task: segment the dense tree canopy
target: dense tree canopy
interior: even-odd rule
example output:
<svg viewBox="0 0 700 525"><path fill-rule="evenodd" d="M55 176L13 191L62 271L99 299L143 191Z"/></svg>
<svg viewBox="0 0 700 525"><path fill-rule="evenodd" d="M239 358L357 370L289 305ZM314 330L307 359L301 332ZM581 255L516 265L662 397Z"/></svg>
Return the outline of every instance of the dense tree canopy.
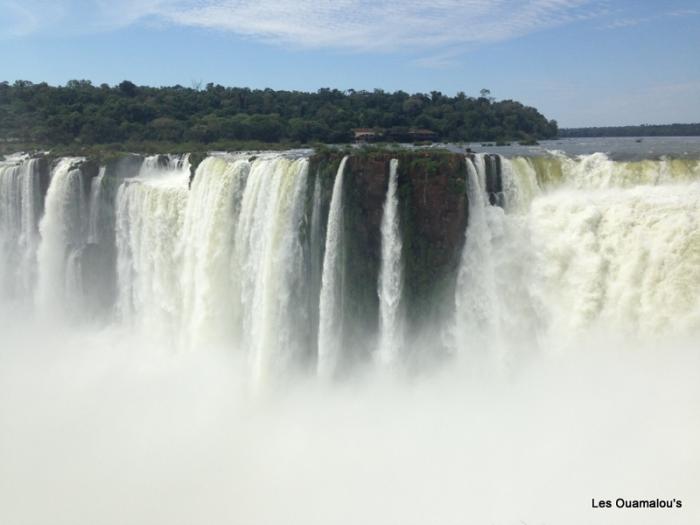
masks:
<svg viewBox="0 0 700 525"><path fill-rule="evenodd" d="M39 144L99 144L146 141L191 142L210 143L221 140L254 140L266 142L318 142L335 143L352 141L354 128L380 128L398 133L409 128L423 128L434 132L443 141L525 140L557 136L556 121L547 121L536 109L511 100L496 101L487 94L471 98L462 92L453 97L434 91L428 94L397 92L340 90L324 88L314 93L236 88L208 84L204 90L178 86L157 88L140 86L126 80L116 86L103 85L95 86L85 80L73 80L59 87L22 81L0 83L0 139Z"/></svg>

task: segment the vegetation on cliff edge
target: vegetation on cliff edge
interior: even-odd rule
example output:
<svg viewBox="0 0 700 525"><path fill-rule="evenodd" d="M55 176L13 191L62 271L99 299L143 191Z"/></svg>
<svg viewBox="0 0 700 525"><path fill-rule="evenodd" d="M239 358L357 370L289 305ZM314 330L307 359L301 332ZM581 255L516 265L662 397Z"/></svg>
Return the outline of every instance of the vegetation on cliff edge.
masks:
<svg viewBox="0 0 700 525"><path fill-rule="evenodd" d="M73 80L59 87L22 81L0 82L0 141L45 145L132 143L158 142L212 144L223 141L259 141L269 143L338 143L351 142L354 128L380 128L398 133L411 128L432 130L443 141L518 140L550 138L558 135L556 122L547 120L536 109L511 100L496 101L488 96L471 97L459 92L454 98L433 90L430 94L398 92L341 90L324 88L312 93L294 91L256 90L208 84L204 90L178 86L157 88L141 86L125 81L116 86L103 85L95 86L85 80Z"/></svg>

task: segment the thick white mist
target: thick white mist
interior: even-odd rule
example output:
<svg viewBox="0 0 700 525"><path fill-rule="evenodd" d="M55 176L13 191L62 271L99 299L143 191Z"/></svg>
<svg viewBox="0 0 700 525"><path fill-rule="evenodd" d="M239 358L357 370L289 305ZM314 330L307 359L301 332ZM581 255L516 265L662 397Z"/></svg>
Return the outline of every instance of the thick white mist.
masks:
<svg viewBox="0 0 700 525"><path fill-rule="evenodd" d="M700 394L697 372L700 362L692 340L632 348L609 334L581 341L561 358L541 357L506 380L465 380L465 370L458 364L420 380L393 383L368 377L333 386L301 382L272 396L250 397L244 378L246 367L229 352L172 353L171 348L145 344L124 330L73 331L33 323L4 314L0 319L3 336L0 372L0 522L32 525L211 524L311 524L538 523L655 525L659 523L691 525L700 519L694 500L700 480L699 426L696 415ZM593 511L590 498L637 498L682 498L685 507L678 511Z"/></svg>

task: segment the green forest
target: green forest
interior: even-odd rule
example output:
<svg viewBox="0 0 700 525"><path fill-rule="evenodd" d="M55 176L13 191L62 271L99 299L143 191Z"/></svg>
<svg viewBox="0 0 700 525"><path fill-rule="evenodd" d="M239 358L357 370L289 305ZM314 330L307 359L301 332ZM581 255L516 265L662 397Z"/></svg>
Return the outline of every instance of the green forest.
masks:
<svg viewBox="0 0 700 525"><path fill-rule="evenodd" d="M324 88L312 93L231 87L209 84L202 88L138 86L126 80L113 87L106 84L97 86L86 80L72 80L62 87L24 81L0 83L0 141L40 145L85 145L154 142L212 144L223 141L258 141L266 143L346 143L354 140L353 129L360 128L382 129L384 140L403 135L412 129L430 130L441 141L535 140L555 137L558 132L556 121L548 120L535 109L511 100L494 100L487 89L474 98L461 92L452 97L433 90L430 94L398 92L341 90Z"/></svg>

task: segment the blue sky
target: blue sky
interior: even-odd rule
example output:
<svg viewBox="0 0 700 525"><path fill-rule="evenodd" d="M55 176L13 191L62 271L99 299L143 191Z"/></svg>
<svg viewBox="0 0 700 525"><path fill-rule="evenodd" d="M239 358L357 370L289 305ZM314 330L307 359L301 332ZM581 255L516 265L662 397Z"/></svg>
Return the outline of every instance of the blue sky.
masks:
<svg viewBox="0 0 700 525"><path fill-rule="evenodd" d="M700 2L693 0L435 0L428 2L413 0L0 0L0 80L22 79L62 84L73 78L113 84L127 78L139 84L192 86L196 82L278 89L316 90L320 87L395 90L477 94L481 88L489 88L497 99L512 98L534 106L564 126L609 125L647 123L700 122Z"/></svg>

